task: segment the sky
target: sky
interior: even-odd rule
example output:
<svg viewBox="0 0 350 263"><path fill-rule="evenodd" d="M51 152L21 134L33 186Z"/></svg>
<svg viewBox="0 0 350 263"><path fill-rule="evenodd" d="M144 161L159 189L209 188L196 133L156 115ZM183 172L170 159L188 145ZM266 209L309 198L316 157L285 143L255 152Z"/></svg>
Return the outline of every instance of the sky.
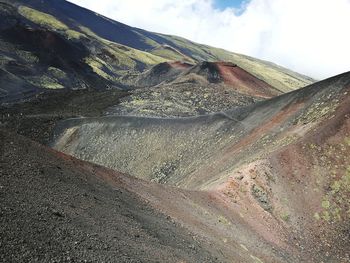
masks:
<svg viewBox="0 0 350 263"><path fill-rule="evenodd" d="M223 48L227 50L248 55L273 62L296 71L320 80L350 70L350 0L175 0L98 0L69 0L72 2L123 23L151 31L156 32L181 36L196 42Z"/></svg>
<svg viewBox="0 0 350 263"><path fill-rule="evenodd" d="M243 0L217 0L212 2L215 8L223 10L226 8L232 8L232 7L236 8L240 8L243 2Z"/></svg>

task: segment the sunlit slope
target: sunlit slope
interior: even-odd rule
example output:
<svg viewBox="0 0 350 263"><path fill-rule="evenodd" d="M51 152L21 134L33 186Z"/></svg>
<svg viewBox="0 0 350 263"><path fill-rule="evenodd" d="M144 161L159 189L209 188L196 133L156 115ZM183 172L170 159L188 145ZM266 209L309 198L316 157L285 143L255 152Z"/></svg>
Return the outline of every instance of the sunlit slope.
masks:
<svg viewBox="0 0 350 263"><path fill-rule="evenodd" d="M340 101L346 99L349 79L349 73L309 86L309 87L246 107L239 108L230 112L220 113L190 118L171 119L161 118L144 118L123 116L119 117L91 118L74 119L63 121L57 129L57 139L54 144L56 148L80 158L98 163L149 180L172 184L188 188L200 189L220 179L221 174L231 170L246 159L253 160L263 154L272 151L296 141L316 127L321 122L334 115Z"/></svg>
<svg viewBox="0 0 350 263"><path fill-rule="evenodd" d="M305 86L314 81L307 77L296 73L271 63L205 45L192 42L183 38L150 32L122 24L70 3L62 0L56 1L47 1L31 0L29 1L5 1L17 6L21 15L36 24L64 34L67 38L83 40L86 37L102 45L119 60L121 66L131 69L139 69L150 64L155 64L167 60L181 60L189 62L204 61L226 61L235 63L252 74L283 92L288 91ZM96 72L103 71L102 76L106 74L111 75L105 68L116 70L116 65L110 61L106 61L100 54L94 54L88 63L92 65Z"/></svg>

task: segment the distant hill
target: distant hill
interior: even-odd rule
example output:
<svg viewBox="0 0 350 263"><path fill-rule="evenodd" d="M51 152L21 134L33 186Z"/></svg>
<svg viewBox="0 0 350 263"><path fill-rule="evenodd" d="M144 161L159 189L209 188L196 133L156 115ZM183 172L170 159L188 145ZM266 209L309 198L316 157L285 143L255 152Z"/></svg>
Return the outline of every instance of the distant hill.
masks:
<svg viewBox="0 0 350 263"><path fill-rule="evenodd" d="M0 101L8 102L29 97L48 89L84 89L129 88L123 81L124 76L132 73L137 74L159 63L170 61L180 61L194 64L205 61L221 61L232 62L259 79L281 92L287 92L313 83L312 79L276 65L272 63L200 44L178 37L150 32L125 25L63 0L50 1L46 0L11 1L7 0L0 0L0 14L2 18L0 24Z"/></svg>

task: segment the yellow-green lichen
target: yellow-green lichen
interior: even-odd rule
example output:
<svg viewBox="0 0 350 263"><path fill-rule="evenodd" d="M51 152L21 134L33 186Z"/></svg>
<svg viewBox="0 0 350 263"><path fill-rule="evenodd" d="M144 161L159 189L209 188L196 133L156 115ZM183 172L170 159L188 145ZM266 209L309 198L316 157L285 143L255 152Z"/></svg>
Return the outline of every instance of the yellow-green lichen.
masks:
<svg viewBox="0 0 350 263"><path fill-rule="evenodd" d="M332 192L332 194L335 194L339 192L341 188L341 183L339 181L335 181L331 186Z"/></svg>
<svg viewBox="0 0 350 263"><path fill-rule="evenodd" d="M63 79L67 77L67 74L63 71L57 68L53 67L49 67L48 69L48 73L53 77L57 79Z"/></svg>
<svg viewBox="0 0 350 263"><path fill-rule="evenodd" d="M168 60L181 61L187 61L193 63L195 63L195 61L191 58L185 55L173 48L169 46L160 46L150 51L150 53L160 57L164 58Z"/></svg>
<svg viewBox="0 0 350 263"><path fill-rule="evenodd" d="M290 219L290 214L287 212L285 211L281 213L281 219L284 221L288 222Z"/></svg>
<svg viewBox="0 0 350 263"><path fill-rule="evenodd" d="M130 69L135 69L137 65L136 61L140 62L147 65L152 65L167 61L167 59L157 56L147 52L142 51L107 40L99 36L86 27L80 26L79 29L87 35L96 39L104 44L106 49L110 54L116 58L113 62L116 66L120 67L124 67Z"/></svg>
<svg viewBox="0 0 350 263"><path fill-rule="evenodd" d="M18 8L18 12L23 16L29 20L33 22L42 26L48 27L52 29L61 30L68 30L68 27L63 23L57 19L53 16L49 14L42 12L39 11L26 6L21 6Z"/></svg>
<svg viewBox="0 0 350 263"><path fill-rule="evenodd" d="M349 145L350 147L350 137L346 137L344 140L344 141L348 147Z"/></svg>
<svg viewBox="0 0 350 263"><path fill-rule="evenodd" d="M227 218L221 215L218 217L218 221L223 224L228 225L232 224L231 223Z"/></svg>
<svg viewBox="0 0 350 263"><path fill-rule="evenodd" d="M88 28L83 26L79 26L79 28L81 31L82 32L91 37L93 37L97 39L101 38Z"/></svg>
<svg viewBox="0 0 350 263"><path fill-rule="evenodd" d="M324 221L329 222L331 218L329 211L323 211L321 215L321 217Z"/></svg>
<svg viewBox="0 0 350 263"><path fill-rule="evenodd" d="M318 212L317 211L314 215L314 217L316 220L320 220L321 218Z"/></svg>
<svg viewBox="0 0 350 263"><path fill-rule="evenodd" d="M104 65L105 67L105 62L100 59L96 57L94 58L90 57L86 57L88 58L85 58L85 62L90 66L95 73L104 78L108 80L113 80L113 77L106 73L103 69Z"/></svg>
<svg viewBox="0 0 350 263"><path fill-rule="evenodd" d="M33 64L38 62L39 60L39 58L32 53L31 52L18 49L16 51L15 49L16 55L17 55L22 59L28 63Z"/></svg>
<svg viewBox="0 0 350 263"><path fill-rule="evenodd" d="M323 200L322 203L322 207L325 209L329 209L330 207L330 202L327 200Z"/></svg>
<svg viewBox="0 0 350 263"><path fill-rule="evenodd" d="M47 89L62 89L65 87L53 78L50 77L46 75L44 75L40 77L32 77L28 79L28 82L36 86Z"/></svg>
<svg viewBox="0 0 350 263"><path fill-rule="evenodd" d="M320 215L323 220L327 221L338 221L345 220L349 218L349 214L343 213L349 209L350 205L349 194L350 196L350 165L346 170L344 175L339 179L331 182L330 187L331 190L326 194L321 203L322 210Z"/></svg>
<svg viewBox="0 0 350 263"><path fill-rule="evenodd" d="M320 120L332 117L332 115L336 109L338 105L339 100L335 98L335 94L330 93L327 97L319 98L317 102L313 103L309 108L299 116L297 118L296 123L299 124L306 124L310 123L317 122ZM327 102L321 101L323 100L328 100Z"/></svg>
<svg viewBox="0 0 350 263"><path fill-rule="evenodd" d="M85 36L84 34L74 30L69 29L65 31L65 35L66 34L68 39L79 39L84 36Z"/></svg>
<svg viewBox="0 0 350 263"><path fill-rule="evenodd" d="M59 31L63 31L65 35L68 39L80 39L84 34L77 31L71 29L65 24L53 16L49 14L42 12L26 6L21 6L18 8L18 12L23 16L32 22L42 26L50 29Z"/></svg>
<svg viewBox="0 0 350 263"><path fill-rule="evenodd" d="M255 256L251 255L249 256L257 263L263 263L263 261L259 258Z"/></svg>

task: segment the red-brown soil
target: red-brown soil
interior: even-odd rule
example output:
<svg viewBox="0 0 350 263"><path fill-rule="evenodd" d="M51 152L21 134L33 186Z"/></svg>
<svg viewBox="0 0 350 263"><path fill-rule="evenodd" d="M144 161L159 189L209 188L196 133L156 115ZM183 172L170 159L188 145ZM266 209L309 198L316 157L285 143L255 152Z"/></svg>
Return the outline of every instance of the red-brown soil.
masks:
<svg viewBox="0 0 350 263"><path fill-rule="evenodd" d="M193 66L194 65L185 62L175 61L173 62L169 62L168 64L174 68L183 69L187 69Z"/></svg>
<svg viewBox="0 0 350 263"><path fill-rule="evenodd" d="M145 200L140 199L139 195L129 191L123 181L127 180L130 184L139 184L138 180L129 178L125 175L87 163L49 149L19 136L0 130L1 151L0 162L1 166L0 187L0 230L0 262L170 262L221 262L225 261L216 249L212 250L208 242L189 233L188 230L155 209Z"/></svg>
<svg viewBox="0 0 350 263"><path fill-rule="evenodd" d="M276 90L271 86L265 82L259 79L243 69L238 66L231 63L219 62L215 64L217 68L219 73L225 84L230 86L241 93L250 95L255 97L270 98L280 94L280 92Z"/></svg>
<svg viewBox="0 0 350 263"><path fill-rule="evenodd" d="M202 77L201 85L203 85L203 77L208 83L222 84L242 94L256 98L270 98L281 94L281 92L277 90L273 87L265 82L259 79L240 67L232 63L228 62L203 62L193 66L183 75L185 76L180 75L176 81L179 82L187 80L184 77L190 78L186 81L200 81ZM197 79L199 75L201 78Z"/></svg>
<svg viewBox="0 0 350 263"><path fill-rule="evenodd" d="M215 193L187 191L144 181L92 164L74 158L47 148L22 137L0 130L1 142L1 218L1 260L5 262L14 261L30 261L34 258L38 261L73 262L96 261L113 261L117 257L119 262L251 262L258 259L268 262L282 262L286 259L295 257L288 251L276 253L275 246L282 248L286 245L264 239L263 235L258 234L230 207L221 200Z"/></svg>

